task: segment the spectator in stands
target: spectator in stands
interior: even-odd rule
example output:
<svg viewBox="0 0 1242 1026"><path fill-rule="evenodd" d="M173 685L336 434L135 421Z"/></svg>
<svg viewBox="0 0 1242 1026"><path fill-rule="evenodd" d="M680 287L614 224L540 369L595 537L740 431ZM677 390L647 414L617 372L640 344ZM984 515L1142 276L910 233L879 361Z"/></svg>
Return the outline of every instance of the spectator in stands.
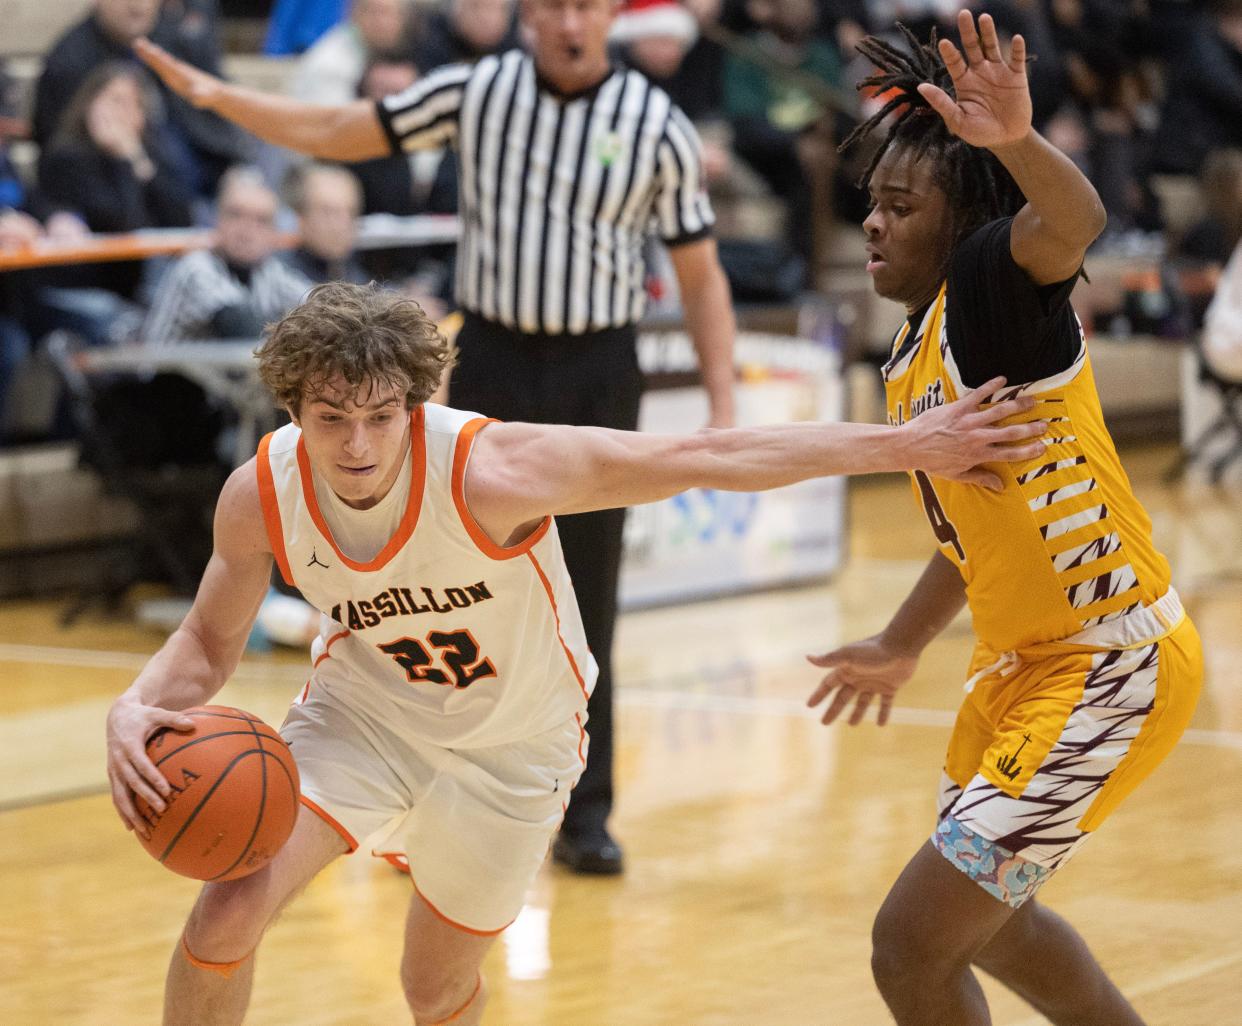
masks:
<svg viewBox="0 0 1242 1026"><path fill-rule="evenodd" d="M1156 139L1154 163L1156 172L1179 175L1198 175L1208 152L1216 148L1242 146L1242 0L1214 0L1211 11L1198 12L1169 57L1167 92Z"/></svg>
<svg viewBox="0 0 1242 1026"><path fill-rule="evenodd" d="M402 216L424 213L457 213L456 160L452 151L417 150L407 154L395 154L349 165L362 184L364 213L387 213ZM420 78L420 69L411 59L398 55L377 55L365 70L359 86L358 96L375 101L404 91Z"/></svg>
<svg viewBox="0 0 1242 1026"><path fill-rule="evenodd" d="M689 9L675 0L630 0L622 9L613 23L609 40L618 46L625 61L635 66L670 95L680 105L679 98L669 88L698 37L698 23Z"/></svg>
<svg viewBox="0 0 1242 1026"><path fill-rule="evenodd" d="M1206 215L1187 229L1177 241L1173 251L1180 290L1187 300L1193 327L1202 327L1207 308L1216 293L1224 266L1242 242L1242 149L1213 150L1204 162L1202 181L1202 198L1207 208Z"/></svg>
<svg viewBox="0 0 1242 1026"><path fill-rule="evenodd" d="M418 65L425 73L445 64L461 62L474 62L487 55L514 48L520 44L514 0L442 0L441 5L431 16L420 36L415 55Z"/></svg>
<svg viewBox="0 0 1242 1026"><path fill-rule="evenodd" d="M167 39L197 67L218 67L220 62L219 29L219 0L162 0L159 28L162 37Z"/></svg>
<svg viewBox="0 0 1242 1026"><path fill-rule="evenodd" d="M7 279L4 287L0 287L0 444L6 439L8 432L8 398L15 376L30 352L30 337L18 317L16 308L17 296L9 289ZM13 209L5 209L7 199L14 197L4 190L3 166L0 164L0 254L7 250L24 248L36 240L42 233L42 226L29 215Z"/></svg>
<svg viewBox="0 0 1242 1026"><path fill-rule="evenodd" d="M695 20L695 37L676 72L662 85L696 126L711 122L723 122L723 104L724 48L715 37L719 32L722 0L685 0L684 5Z"/></svg>
<svg viewBox="0 0 1242 1026"><path fill-rule="evenodd" d="M11 439L14 432L13 402L15 388L32 349L31 338L29 299L34 290L30 271L10 271L0 274L0 442ZM26 209L15 209L18 203L39 210L41 205L30 203L19 179L6 180L2 139L0 142L0 192L6 196L6 201L0 203L0 252L23 249L45 238L68 243L85 236L87 230L76 216L56 211L48 217L46 226ZM37 424L21 423L15 433L41 437L52 425L41 418ZM43 394L32 403L36 407L46 407L42 399L47 381L40 381L35 390ZM27 400L31 390L27 383ZM15 182L16 188L5 188Z"/></svg>
<svg viewBox="0 0 1242 1026"><path fill-rule="evenodd" d="M1204 161L1202 177L1202 193L1207 209L1206 216L1187 230L1178 247L1179 256L1204 265L1214 265L1219 272L1242 240L1242 149L1223 149L1211 152Z"/></svg>
<svg viewBox="0 0 1242 1026"><path fill-rule="evenodd" d="M26 186L8 154L8 142L11 137L21 137L25 132L27 127L19 115L19 102L16 85L8 74L2 58L0 58L0 212L22 207L26 200Z"/></svg>
<svg viewBox="0 0 1242 1026"><path fill-rule="evenodd" d="M300 58L288 89L289 94L302 101L330 105L346 104L357 96L358 86L369 60L374 53L409 52L411 5L409 0L351 0L348 19L327 32Z"/></svg>
<svg viewBox="0 0 1242 1026"><path fill-rule="evenodd" d="M93 232L127 232L156 227L188 227L192 222L191 209L192 197L152 127L153 110L158 101L148 76L129 63L111 62L92 70L65 111L61 126L39 159L39 184L47 203L76 212ZM82 265L61 278L78 286L104 288L130 299L135 298L142 267L136 263Z"/></svg>
<svg viewBox="0 0 1242 1026"><path fill-rule="evenodd" d="M719 77L723 72L723 50L712 42L713 52L719 52L720 61L710 69L717 81L705 80L703 68L687 68L687 64L699 41L700 22L690 8L674 0L632 0L624 6L614 22L610 38L618 48L621 60L640 71L655 84L661 87L694 123L703 145L703 170L709 185L713 185L726 176L731 165L729 143L731 134L720 118L720 96ZM714 17L719 11L719 0L709 0L699 11L705 17Z"/></svg>
<svg viewBox="0 0 1242 1026"><path fill-rule="evenodd" d="M1080 121L1085 149L1070 156L1088 174L1109 214L1108 234L1115 237L1131 231L1152 232L1161 230L1158 205L1144 178L1144 156L1150 148L1144 109L1148 104L1146 79L1140 62L1144 54L1140 20L1129 5L1108 0L1053 0L1049 7L1049 43L1053 48L1048 61L1038 60L1031 67L1044 63L1059 67L1063 94L1057 117ZM1025 33L1031 52L1043 59L1044 55L1032 46L1029 33Z"/></svg>
<svg viewBox="0 0 1242 1026"><path fill-rule="evenodd" d="M245 166L227 170L220 183L215 247L186 254L171 266L158 288L142 332L145 344L157 345L186 340L221 338L258 338L266 321L277 319L302 300L311 283L275 256L278 239L275 226L278 199L257 170Z"/></svg>
<svg viewBox="0 0 1242 1026"><path fill-rule="evenodd" d="M357 284L366 284L371 279L353 253L357 235L357 219L361 213L362 191L357 178L348 170L340 166L314 163L296 168L290 176L287 195L288 205L298 214L300 245L285 257L285 263L313 284L341 281Z"/></svg>
<svg viewBox="0 0 1242 1026"><path fill-rule="evenodd" d="M148 35L179 57L213 74L219 74L219 55L206 13L211 0L198 0L193 6L196 16L191 20L180 2L168 16L161 17L160 0L94 0L89 16L67 31L48 52L35 90L32 135L42 147L52 139L70 101L92 70L110 61L134 61L130 46L136 37ZM174 155L182 178L197 195L211 195L223 170L249 153L249 144L237 129L213 114L193 107L167 90L162 91L166 115L154 126L169 154ZM189 31L193 23L203 27L203 31Z"/></svg>
<svg viewBox="0 0 1242 1026"><path fill-rule="evenodd" d="M76 216L66 213L51 212L29 188L8 154L9 138L25 136L27 127L20 115L20 103L15 86L0 58L0 252L26 248L49 234L41 219L47 217L52 235L66 241L83 236L87 229ZM28 271L8 271L0 275L0 443L11 437L12 423L10 397L17 376L25 364L31 349L28 303L33 287Z"/></svg>
<svg viewBox="0 0 1242 1026"><path fill-rule="evenodd" d="M268 31L264 46L264 53L270 56L285 56L303 53L327 32L341 21L346 11L346 0L276 0L270 16Z"/></svg>
<svg viewBox="0 0 1242 1026"><path fill-rule="evenodd" d="M746 45L726 55L724 93L725 112L734 129L734 151L761 175L788 210L786 235L793 251L812 269L815 262L816 220L825 220L824 200L832 169L832 127L827 94L841 86L841 59L832 43L815 35L818 14L812 0L748 0L747 11L760 27L745 37Z"/></svg>

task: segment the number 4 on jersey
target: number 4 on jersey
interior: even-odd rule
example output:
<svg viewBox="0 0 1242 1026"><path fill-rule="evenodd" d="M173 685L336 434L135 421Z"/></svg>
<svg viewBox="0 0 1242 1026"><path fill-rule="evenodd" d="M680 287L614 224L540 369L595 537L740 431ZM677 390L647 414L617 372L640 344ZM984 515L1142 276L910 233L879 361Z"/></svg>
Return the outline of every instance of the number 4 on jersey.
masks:
<svg viewBox="0 0 1242 1026"><path fill-rule="evenodd" d="M967 560L956 529L945 513L933 486L927 474L920 470L915 470L914 475L919 487L925 511L937 541L943 546L950 545L954 549L958 562L963 563Z"/></svg>
<svg viewBox="0 0 1242 1026"><path fill-rule="evenodd" d="M481 679L496 676L496 670L490 659L481 658L477 642L467 629L450 632L431 631L425 641L437 652L449 673L435 665L435 659L423 642L408 637L377 646L380 650L391 656L406 671L407 679L412 683L430 683L464 689Z"/></svg>

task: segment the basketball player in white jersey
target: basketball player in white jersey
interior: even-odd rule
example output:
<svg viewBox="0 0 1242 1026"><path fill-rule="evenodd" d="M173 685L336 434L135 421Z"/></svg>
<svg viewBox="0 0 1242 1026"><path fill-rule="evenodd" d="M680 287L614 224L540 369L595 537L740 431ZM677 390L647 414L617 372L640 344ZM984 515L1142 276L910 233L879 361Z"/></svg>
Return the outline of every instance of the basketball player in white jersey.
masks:
<svg viewBox="0 0 1242 1026"><path fill-rule="evenodd" d="M373 287L332 284L315 288L306 302L273 327L258 356L261 376L294 421L263 440L256 457L229 477L215 512L215 548L190 614L109 712L108 765L114 803L126 825L145 834L134 795L162 813L170 786L145 755L144 744L159 727L188 728L179 710L209 702L237 666L274 564L324 615L311 676L281 727L301 770L303 806L291 839L267 866L245 879L205 884L168 969L164 1022L197 1026L241 1023L248 1004L258 941L280 908L328 863L357 848L408 862L415 890L408 911L401 982L417 1026L479 1024L486 996L479 968L494 937L517 916L586 757L585 708L595 675L551 515L655 501L693 487L754 491L817 476L915 469L995 488L1001 483L984 462L1035 458L1044 424L996 425L1031 406L1027 399L979 407L1003 383L998 379L901 427L811 423L661 436L588 428L495 422L426 402L451 360L450 348L415 303Z"/></svg>

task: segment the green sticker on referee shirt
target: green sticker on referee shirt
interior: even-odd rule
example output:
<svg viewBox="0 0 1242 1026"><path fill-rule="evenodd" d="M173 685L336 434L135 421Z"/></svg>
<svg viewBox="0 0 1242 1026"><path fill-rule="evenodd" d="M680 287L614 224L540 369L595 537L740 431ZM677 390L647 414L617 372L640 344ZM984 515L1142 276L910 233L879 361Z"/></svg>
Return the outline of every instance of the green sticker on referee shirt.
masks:
<svg viewBox="0 0 1242 1026"><path fill-rule="evenodd" d="M620 135L614 132L610 132L601 136L595 146L595 156L604 167L609 167L620 156L622 148L622 141Z"/></svg>

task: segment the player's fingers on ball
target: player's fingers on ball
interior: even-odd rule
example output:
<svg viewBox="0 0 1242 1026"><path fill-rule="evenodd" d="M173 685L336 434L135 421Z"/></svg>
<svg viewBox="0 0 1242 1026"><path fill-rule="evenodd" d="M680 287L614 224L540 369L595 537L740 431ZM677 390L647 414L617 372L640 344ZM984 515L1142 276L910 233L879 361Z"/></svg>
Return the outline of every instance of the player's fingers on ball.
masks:
<svg viewBox="0 0 1242 1026"><path fill-rule="evenodd" d="M147 755L144 748L130 752L129 763L141 777L152 788L161 796L166 797L172 792L172 786L163 774Z"/></svg>
<svg viewBox="0 0 1242 1026"><path fill-rule="evenodd" d="M113 779L111 783L111 794L114 807L125 826L129 830L145 835L144 826L133 802L131 793L127 787L117 779Z"/></svg>
<svg viewBox="0 0 1242 1026"><path fill-rule="evenodd" d="M132 765L126 764L121 767L121 774L124 782L133 794L144 801L157 813L161 813L166 809L166 804L160 792L156 790L148 780ZM163 781L166 787L167 782Z"/></svg>

